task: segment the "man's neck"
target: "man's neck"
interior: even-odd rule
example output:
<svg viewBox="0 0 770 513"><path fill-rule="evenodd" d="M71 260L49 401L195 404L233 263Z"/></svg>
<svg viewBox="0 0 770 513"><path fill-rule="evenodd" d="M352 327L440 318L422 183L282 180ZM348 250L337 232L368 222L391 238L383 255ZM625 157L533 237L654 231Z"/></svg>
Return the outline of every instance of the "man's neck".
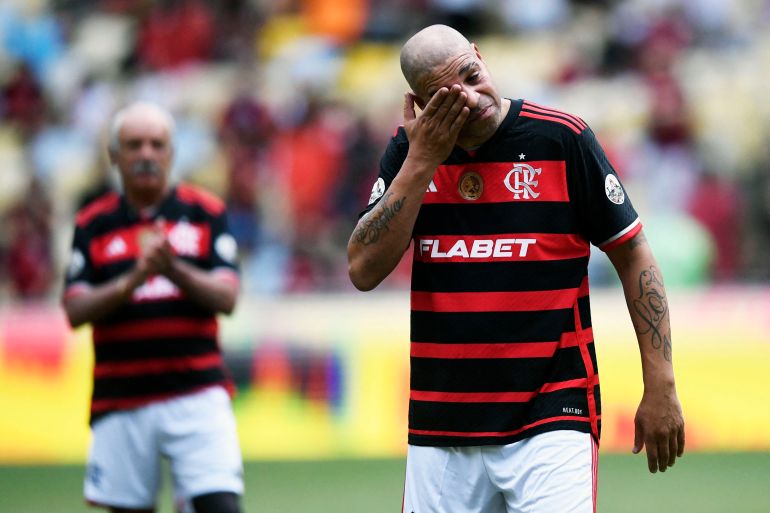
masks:
<svg viewBox="0 0 770 513"><path fill-rule="evenodd" d="M168 191L167 187L160 191L146 192L126 191L126 200L129 206L141 213L154 212L162 202Z"/></svg>

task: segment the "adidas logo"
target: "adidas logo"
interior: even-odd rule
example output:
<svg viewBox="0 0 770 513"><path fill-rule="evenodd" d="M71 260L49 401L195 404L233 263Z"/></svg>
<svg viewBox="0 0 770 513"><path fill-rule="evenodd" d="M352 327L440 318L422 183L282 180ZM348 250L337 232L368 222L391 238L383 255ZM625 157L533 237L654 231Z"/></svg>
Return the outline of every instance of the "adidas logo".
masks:
<svg viewBox="0 0 770 513"><path fill-rule="evenodd" d="M127 250L127 246L125 242L122 237L116 235L111 241L107 247L106 252L108 256L112 257L120 255L125 254Z"/></svg>

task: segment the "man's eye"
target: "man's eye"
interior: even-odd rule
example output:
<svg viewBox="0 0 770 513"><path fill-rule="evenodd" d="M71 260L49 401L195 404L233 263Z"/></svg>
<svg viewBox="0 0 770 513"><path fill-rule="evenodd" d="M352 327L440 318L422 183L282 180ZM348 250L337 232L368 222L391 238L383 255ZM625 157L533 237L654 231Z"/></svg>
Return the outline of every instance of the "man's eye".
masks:
<svg viewBox="0 0 770 513"><path fill-rule="evenodd" d="M469 82L473 83L477 82L480 78L480 76L478 73L474 73L474 74L469 76L468 79Z"/></svg>

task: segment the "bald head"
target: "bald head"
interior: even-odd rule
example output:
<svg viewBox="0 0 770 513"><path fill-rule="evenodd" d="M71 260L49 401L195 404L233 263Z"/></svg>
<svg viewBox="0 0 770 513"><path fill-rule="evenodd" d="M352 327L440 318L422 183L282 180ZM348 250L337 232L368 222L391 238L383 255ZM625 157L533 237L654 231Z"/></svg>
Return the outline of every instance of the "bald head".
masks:
<svg viewBox="0 0 770 513"><path fill-rule="evenodd" d="M446 62L450 58L473 49L472 45L460 32L446 25L431 25L418 32L407 41L402 48L400 56L400 63L403 75L412 89L417 91L418 85L423 75L429 72L435 67Z"/></svg>
<svg viewBox="0 0 770 513"><path fill-rule="evenodd" d="M128 105L119 111L114 115L110 129L109 147L111 151L117 151L119 147L121 129L126 122L140 120L154 124L157 124L165 130L168 136L168 140L172 143L175 130L175 124L171 115L168 111L153 103L142 101L138 101Z"/></svg>

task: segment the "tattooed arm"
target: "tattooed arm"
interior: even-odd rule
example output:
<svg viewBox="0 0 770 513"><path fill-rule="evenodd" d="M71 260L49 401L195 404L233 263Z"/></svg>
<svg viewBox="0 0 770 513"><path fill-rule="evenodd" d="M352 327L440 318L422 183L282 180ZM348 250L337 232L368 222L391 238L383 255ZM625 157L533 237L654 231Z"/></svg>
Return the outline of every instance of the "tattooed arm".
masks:
<svg viewBox="0 0 770 513"><path fill-rule="evenodd" d="M403 165L376 207L360 219L348 243L349 276L353 284L360 290L372 290L395 268L409 244L414 226L424 195L436 169L450 154L470 110L465 106L467 96L457 84L451 88L441 87L426 104L420 99L409 93L405 96L404 109L404 125L409 142L409 150ZM415 102L425 107L419 117L415 113Z"/></svg>
<svg viewBox="0 0 770 513"><path fill-rule="evenodd" d="M375 208L360 219L348 243L349 277L356 288L365 292L375 288L397 265L410 242L412 229L418 213L424 191L403 191L392 185Z"/></svg>
<svg viewBox="0 0 770 513"><path fill-rule="evenodd" d="M635 436L633 452L637 453L646 447L649 472L663 471L674 464L676 458L682 456L684 449L684 423L681 406L676 393L672 357L672 346L669 308L662 276L644 234L640 232L628 242L609 251L608 255L619 275L641 352L644 392L635 419Z"/></svg>

